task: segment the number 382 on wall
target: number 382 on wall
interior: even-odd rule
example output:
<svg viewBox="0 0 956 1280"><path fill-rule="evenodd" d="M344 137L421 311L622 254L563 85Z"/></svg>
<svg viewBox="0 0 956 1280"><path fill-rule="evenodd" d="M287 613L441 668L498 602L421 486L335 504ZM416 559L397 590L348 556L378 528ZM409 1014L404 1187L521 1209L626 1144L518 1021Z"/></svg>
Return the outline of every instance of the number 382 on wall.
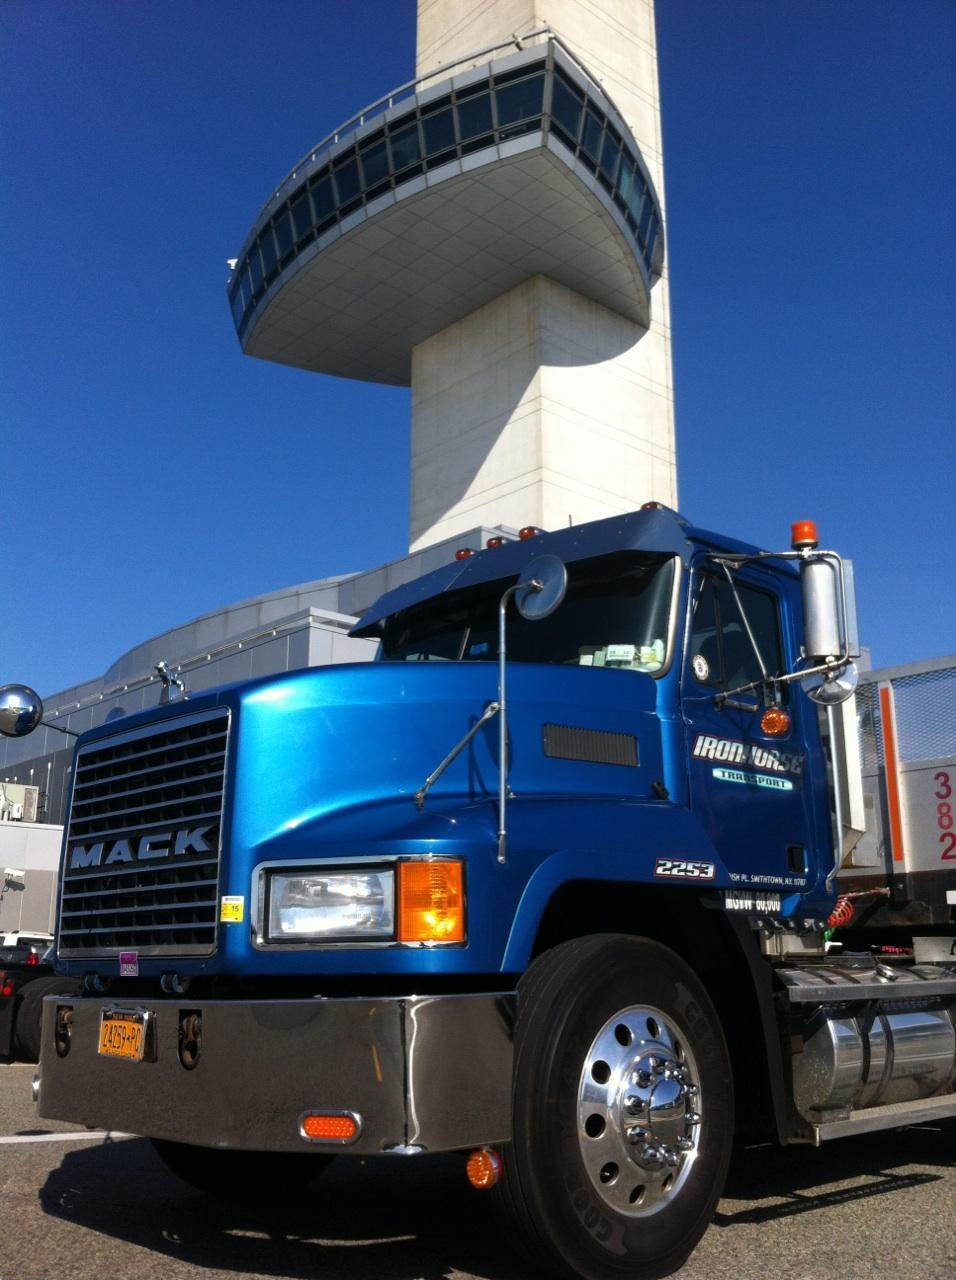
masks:
<svg viewBox="0 0 956 1280"><path fill-rule="evenodd" d="M942 847L941 860L956 861L956 834L954 830L953 803L952 804L953 788L949 771L939 771L933 776L937 786L933 793L936 800L936 820L939 831L939 842Z"/></svg>

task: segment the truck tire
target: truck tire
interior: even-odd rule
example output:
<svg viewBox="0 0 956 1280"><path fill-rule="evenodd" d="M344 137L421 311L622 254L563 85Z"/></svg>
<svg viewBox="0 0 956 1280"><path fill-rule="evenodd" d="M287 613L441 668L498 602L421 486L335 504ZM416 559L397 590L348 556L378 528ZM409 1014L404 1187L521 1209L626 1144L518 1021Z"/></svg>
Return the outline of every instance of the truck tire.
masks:
<svg viewBox="0 0 956 1280"><path fill-rule="evenodd" d="M332 1156L278 1152L259 1152L243 1150L212 1149L168 1140L152 1139L153 1148L167 1168L182 1181L197 1190L223 1199L237 1201L274 1201L292 1196L303 1189L323 1171L332 1160Z"/></svg>
<svg viewBox="0 0 956 1280"><path fill-rule="evenodd" d="M15 1019L15 1053L23 1060L30 1062L39 1062L41 1043L43 1000L45 996L57 994L78 994L80 987L78 980L64 977L49 976L37 978L27 983L20 998Z"/></svg>
<svg viewBox="0 0 956 1280"><path fill-rule="evenodd" d="M716 1012L703 986L679 956L653 941L622 935L592 935L557 946L537 959L520 983L515 1048L512 1143L504 1151L504 1177L496 1191L497 1202L525 1251L549 1275L589 1280L653 1280L679 1269L708 1227L722 1190L733 1141L733 1088L728 1053Z"/></svg>

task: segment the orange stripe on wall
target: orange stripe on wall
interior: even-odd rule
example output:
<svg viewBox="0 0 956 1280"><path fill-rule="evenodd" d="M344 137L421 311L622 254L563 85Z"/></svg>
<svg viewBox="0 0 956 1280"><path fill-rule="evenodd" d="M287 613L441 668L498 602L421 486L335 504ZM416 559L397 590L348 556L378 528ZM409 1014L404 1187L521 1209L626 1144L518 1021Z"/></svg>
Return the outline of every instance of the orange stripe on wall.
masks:
<svg viewBox="0 0 956 1280"><path fill-rule="evenodd" d="M894 862L904 862L901 804L900 799L894 712L890 687L884 684L879 690L888 809L889 813L891 847Z"/></svg>

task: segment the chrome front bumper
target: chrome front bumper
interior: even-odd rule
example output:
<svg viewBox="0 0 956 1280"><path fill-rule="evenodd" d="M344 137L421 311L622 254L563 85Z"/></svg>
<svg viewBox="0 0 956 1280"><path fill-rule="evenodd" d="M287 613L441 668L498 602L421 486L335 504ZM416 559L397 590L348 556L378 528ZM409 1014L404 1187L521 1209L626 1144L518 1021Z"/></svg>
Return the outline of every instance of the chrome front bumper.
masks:
<svg viewBox="0 0 956 1280"><path fill-rule="evenodd" d="M508 1140L511 1127L512 1035L516 997L505 995L415 996L377 1000L191 1001L186 997L152 1001L51 997L45 1000L38 1105L42 1117L204 1146L266 1151L318 1151L323 1145L302 1140L299 1121L305 1111L350 1112L361 1119L360 1133L348 1146L329 1144L325 1150L362 1155L446 1151ZM151 1015L148 1049L143 1061L133 1062L99 1055L100 1012L116 1007L144 1009ZM179 1025L185 1015L194 1013L202 1018L201 1050L195 1068L186 1070L179 1058ZM58 1008L73 1010L68 1051L58 1053L55 1032Z"/></svg>

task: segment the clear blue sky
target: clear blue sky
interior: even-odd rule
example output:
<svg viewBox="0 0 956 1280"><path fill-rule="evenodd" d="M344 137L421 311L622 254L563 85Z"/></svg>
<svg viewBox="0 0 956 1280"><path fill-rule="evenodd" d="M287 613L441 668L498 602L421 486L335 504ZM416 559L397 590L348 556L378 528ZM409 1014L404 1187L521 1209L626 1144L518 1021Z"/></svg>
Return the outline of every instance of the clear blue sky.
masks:
<svg viewBox="0 0 956 1280"><path fill-rule="evenodd" d="M335 125L414 71L414 0L165 0L161 3L4 0L0 22L0 225L6 267L0 325L0 533L5 581L0 612L0 680L23 680L47 694L102 672L126 648L200 613L268 590L397 558L407 547L409 393L295 371L241 356L225 299L226 259L235 255L260 205L297 157ZM768 545L786 545L792 518L815 516L825 542L856 559L863 634L880 666L956 651L954 528L956 274L954 270L956 5L947 0L658 0L681 505L693 521Z"/></svg>

